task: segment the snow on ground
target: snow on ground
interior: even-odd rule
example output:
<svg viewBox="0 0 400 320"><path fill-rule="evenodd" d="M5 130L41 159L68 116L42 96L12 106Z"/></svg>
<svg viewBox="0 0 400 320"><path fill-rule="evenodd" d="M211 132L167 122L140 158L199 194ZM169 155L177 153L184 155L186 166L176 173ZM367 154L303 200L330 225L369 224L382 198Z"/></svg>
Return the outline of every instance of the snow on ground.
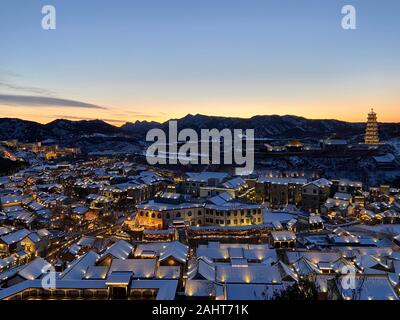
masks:
<svg viewBox="0 0 400 320"><path fill-rule="evenodd" d="M400 234L400 224L383 224L381 225L360 225L352 226L351 228L353 229L369 231L375 232L384 233L394 236Z"/></svg>
<svg viewBox="0 0 400 320"><path fill-rule="evenodd" d="M266 210L264 212L264 223L270 223L274 221L288 221L294 218L297 218L297 214L296 213L282 212L273 212Z"/></svg>
<svg viewBox="0 0 400 320"><path fill-rule="evenodd" d="M389 144L394 148L394 152L396 156L400 156L400 138L394 138L392 139L388 141L387 140L388 144Z"/></svg>

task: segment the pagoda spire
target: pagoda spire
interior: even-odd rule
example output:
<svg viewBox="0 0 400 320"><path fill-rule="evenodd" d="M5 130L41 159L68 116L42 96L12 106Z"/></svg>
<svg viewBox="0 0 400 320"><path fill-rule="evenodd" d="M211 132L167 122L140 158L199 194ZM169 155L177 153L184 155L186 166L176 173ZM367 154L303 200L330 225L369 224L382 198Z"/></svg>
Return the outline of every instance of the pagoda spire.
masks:
<svg viewBox="0 0 400 320"><path fill-rule="evenodd" d="M366 128L364 140L365 144L379 144L379 135L377 118L377 114L375 113L373 108L371 108L371 112L368 115Z"/></svg>

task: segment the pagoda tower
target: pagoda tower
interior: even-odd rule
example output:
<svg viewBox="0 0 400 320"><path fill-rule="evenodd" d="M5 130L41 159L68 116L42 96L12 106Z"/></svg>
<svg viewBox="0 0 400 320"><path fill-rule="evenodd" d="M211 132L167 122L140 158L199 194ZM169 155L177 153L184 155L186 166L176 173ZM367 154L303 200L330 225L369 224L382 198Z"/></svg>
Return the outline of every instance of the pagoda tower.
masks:
<svg viewBox="0 0 400 320"><path fill-rule="evenodd" d="M377 118L377 114L371 108L371 112L368 115L368 117L364 140L365 144L379 144L379 135Z"/></svg>

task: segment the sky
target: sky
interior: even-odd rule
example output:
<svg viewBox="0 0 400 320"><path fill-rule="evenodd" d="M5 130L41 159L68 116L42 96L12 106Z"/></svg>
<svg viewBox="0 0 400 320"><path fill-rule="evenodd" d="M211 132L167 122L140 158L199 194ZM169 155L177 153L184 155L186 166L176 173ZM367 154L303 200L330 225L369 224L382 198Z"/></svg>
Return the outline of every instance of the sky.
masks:
<svg viewBox="0 0 400 320"><path fill-rule="evenodd" d="M378 114L378 120L385 122L400 122L399 104L400 100L400 1L395 0L114 0L0 0L0 117L14 117L46 123L58 118L75 120L84 119L101 119L115 125L138 120L161 121L197 113L209 115L241 117L275 114L292 114L316 119L331 118L349 121L363 121L372 106ZM343 5L351 4L356 8L357 30L343 30L341 22ZM41 26L43 5L52 5L56 8L57 30L43 30Z"/></svg>

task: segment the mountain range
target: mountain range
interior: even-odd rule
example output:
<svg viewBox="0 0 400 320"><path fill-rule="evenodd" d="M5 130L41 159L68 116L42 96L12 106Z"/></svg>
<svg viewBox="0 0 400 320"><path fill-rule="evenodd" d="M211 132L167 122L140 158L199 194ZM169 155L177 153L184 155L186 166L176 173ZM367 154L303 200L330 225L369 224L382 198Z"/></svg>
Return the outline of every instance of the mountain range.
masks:
<svg viewBox="0 0 400 320"><path fill-rule="evenodd" d="M142 143L148 130L154 128L160 128L168 132L168 121L161 123L144 121L128 122L120 127L115 126L100 120L88 120L74 121L62 119L53 121L47 124L42 124L35 122L10 118L0 118L0 140L16 139L25 142L31 142L47 140L54 140L61 145L84 147L89 144L108 144L112 147L113 143L120 142L134 144ZM204 128L209 129L215 128L221 130L225 128L234 129L254 129L256 138L287 139L320 139L335 135L343 138L361 140L365 129L365 123L355 123L329 119L317 120L289 115L282 116L274 115L255 116L251 118L243 118L208 116L199 114L195 115L188 114L185 118L175 119L178 124L178 129L191 128L197 131ZM381 123L379 128L382 139L387 139L400 136L400 123Z"/></svg>

